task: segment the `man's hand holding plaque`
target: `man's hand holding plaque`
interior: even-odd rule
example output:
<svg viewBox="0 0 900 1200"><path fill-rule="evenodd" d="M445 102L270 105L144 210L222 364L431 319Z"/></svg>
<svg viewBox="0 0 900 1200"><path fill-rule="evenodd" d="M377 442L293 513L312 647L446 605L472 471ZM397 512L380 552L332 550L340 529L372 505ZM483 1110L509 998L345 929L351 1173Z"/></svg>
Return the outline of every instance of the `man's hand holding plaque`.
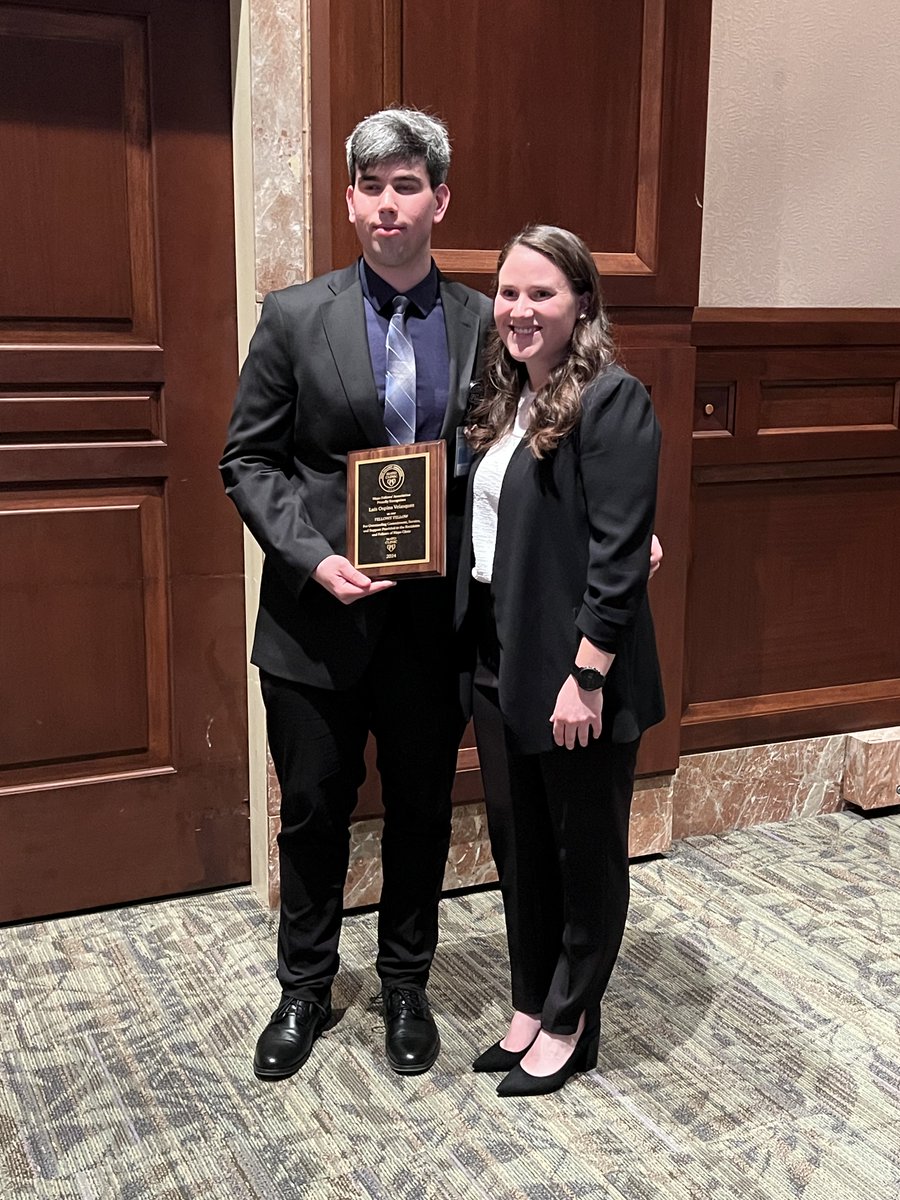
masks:
<svg viewBox="0 0 900 1200"><path fill-rule="evenodd" d="M347 559L370 579L443 576L446 572L446 447L442 440L354 451L348 455L347 478Z"/></svg>

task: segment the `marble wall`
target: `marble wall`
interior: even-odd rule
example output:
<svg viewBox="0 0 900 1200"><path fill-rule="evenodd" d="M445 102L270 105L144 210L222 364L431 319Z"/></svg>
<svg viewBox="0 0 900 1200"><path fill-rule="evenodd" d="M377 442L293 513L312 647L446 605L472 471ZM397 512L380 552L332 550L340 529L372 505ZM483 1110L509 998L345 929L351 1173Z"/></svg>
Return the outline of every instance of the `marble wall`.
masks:
<svg viewBox="0 0 900 1200"><path fill-rule="evenodd" d="M848 735L845 767L842 790L844 800L849 804L868 810L900 805L900 726Z"/></svg>
<svg viewBox="0 0 900 1200"><path fill-rule="evenodd" d="M843 806L841 792L846 736L833 736L688 755L682 758L673 785L673 839L677 840L697 834L718 834L758 824L839 811Z"/></svg>
<svg viewBox="0 0 900 1200"><path fill-rule="evenodd" d="M244 0L249 3L252 89L251 105L256 257L256 294L259 302L269 291L306 280L309 255L308 215L311 210L310 193L308 71L308 0Z"/></svg>
<svg viewBox="0 0 900 1200"><path fill-rule="evenodd" d="M231 0L233 37L235 192L239 344L243 358L256 324L262 299L268 291L302 281L307 277L310 251L309 47L308 0ZM265 754L264 718L256 670L250 669L248 692L250 746L251 857L252 887L264 903L276 905L278 898L276 839L278 827L279 794ZM248 532L245 536L247 645L252 642L262 563L261 550Z"/></svg>

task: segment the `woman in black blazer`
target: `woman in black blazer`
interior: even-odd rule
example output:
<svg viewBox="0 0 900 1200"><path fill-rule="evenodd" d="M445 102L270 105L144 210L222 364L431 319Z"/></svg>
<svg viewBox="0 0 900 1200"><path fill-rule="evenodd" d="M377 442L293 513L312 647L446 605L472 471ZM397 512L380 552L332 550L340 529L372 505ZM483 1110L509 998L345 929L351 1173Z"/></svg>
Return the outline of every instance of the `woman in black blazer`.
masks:
<svg viewBox="0 0 900 1200"><path fill-rule="evenodd" d="M573 1074L596 1065L601 1001L621 943L628 902L628 826L636 756L642 731L662 718L664 709L652 622L646 595L655 505L659 431L648 395L640 383L617 365L595 265L585 244L571 232L550 226L531 226L511 240L501 253L494 311L496 330L488 347L483 397L469 419L468 438L478 456L471 472L456 617L475 661L473 710L492 844L503 893L511 966L514 1015L505 1036L475 1061L475 1071L510 1071L497 1090L503 1096L555 1091Z"/></svg>

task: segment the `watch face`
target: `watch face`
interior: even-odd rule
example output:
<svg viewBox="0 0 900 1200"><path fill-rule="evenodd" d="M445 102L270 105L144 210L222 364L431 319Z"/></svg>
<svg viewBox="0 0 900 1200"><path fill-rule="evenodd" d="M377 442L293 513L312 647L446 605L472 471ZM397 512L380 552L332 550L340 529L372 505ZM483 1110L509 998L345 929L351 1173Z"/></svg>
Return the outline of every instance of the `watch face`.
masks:
<svg viewBox="0 0 900 1200"><path fill-rule="evenodd" d="M575 674L578 685L585 690L599 690L605 681L605 676L598 670L594 668L586 667L576 669Z"/></svg>

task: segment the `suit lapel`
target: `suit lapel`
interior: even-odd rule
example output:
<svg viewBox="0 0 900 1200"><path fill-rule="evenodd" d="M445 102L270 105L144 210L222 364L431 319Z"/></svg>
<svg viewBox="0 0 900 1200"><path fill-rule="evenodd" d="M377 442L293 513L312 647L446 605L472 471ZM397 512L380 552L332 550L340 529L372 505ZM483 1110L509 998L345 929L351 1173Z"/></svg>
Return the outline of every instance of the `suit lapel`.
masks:
<svg viewBox="0 0 900 1200"><path fill-rule="evenodd" d="M440 285L440 291L446 325L449 356L449 383L447 407L440 435L445 438L454 431L461 421L467 407L470 385L479 338L478 316L456 297L442 277Z"/></svg>
<svg viewBox="0 0 900 1200"><path fill-rule="evenodd" d="M334 286L337 291L333 301L322 306L322 317L327 339L347 400L366 436L373 446L385 445L388 441L370 359L363 296L355 265L335 280ZM341 287L348 280L348 286Z"/></svg>

